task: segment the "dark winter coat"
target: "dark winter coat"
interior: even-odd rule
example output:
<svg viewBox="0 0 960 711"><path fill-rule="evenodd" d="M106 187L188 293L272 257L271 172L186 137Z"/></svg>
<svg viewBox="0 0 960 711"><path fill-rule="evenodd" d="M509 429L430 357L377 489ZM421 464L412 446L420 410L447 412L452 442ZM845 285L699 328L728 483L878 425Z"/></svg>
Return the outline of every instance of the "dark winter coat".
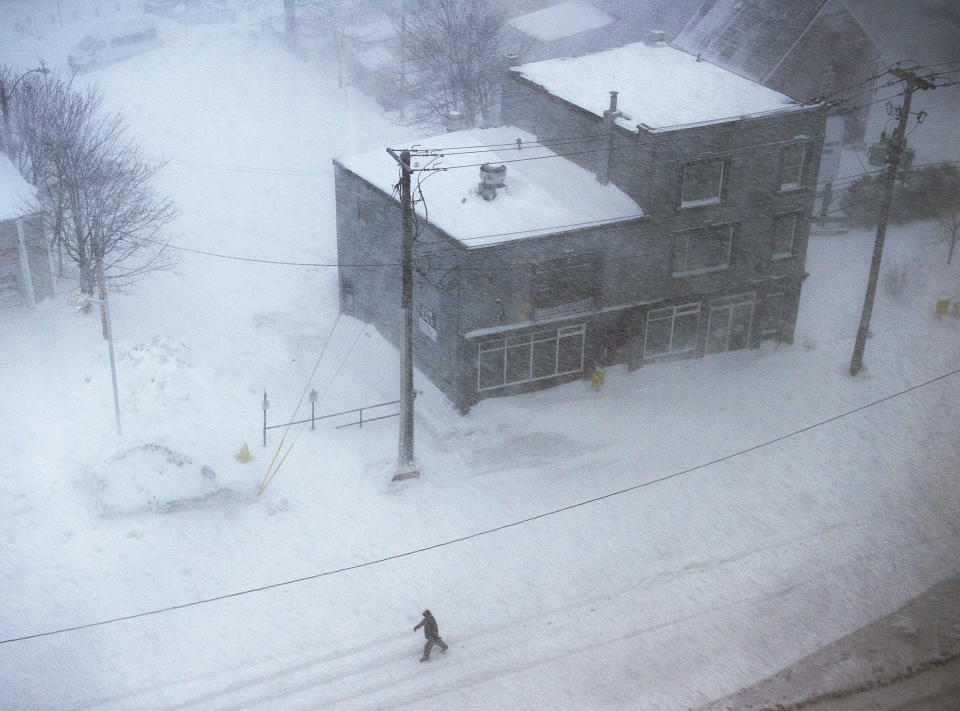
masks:
<svg viewBox="0 0 960 711"><path fill-rule="evenodd" d="M423 627L425 635L425 638L430 639L439 637L437 622L432 615L425 615L423 619L419 624L415 626L414 631L415 631Z"/></svg>

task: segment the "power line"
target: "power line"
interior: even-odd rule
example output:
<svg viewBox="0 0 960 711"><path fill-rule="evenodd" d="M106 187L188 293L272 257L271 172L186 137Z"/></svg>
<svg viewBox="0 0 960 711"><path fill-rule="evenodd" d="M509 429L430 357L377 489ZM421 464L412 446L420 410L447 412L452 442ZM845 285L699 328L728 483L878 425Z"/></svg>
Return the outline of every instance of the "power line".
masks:
<svg viewBox="0 0 960 711"><path fill-rule="evenodd" d="M325 263L297 262L244 257L189 248L146 238L138 238L144 241L154 243L172 249L230 260L288 266L319 267L397 267L400 263Z"/></svg>
<svg viewBox="0 0 960 711"><path fill-rule="evenodd" d="M189 248L160 241L143 238L144 241L151 242L172 249L230 260L286 266L371 268L398 267L400 263L330 263L298 262L246 257ZM557 230L618 222L633 219L639 219L646 216L642 213L580 222L536 227L529 229L459 238L454 238L461 242L480 240L544 231L545 235ZM883 168L857 175L843 176L832 181L819 181L817 184L854 182L865 175L883 172ZM908 172L915 172L922 168L928 167L960 164L960 161L943 161L917 165ZM749 209L779 202L779 198L749 205ZM259 236L249 230L243 229L249 234ZM430 256L437 253L429 253L418 256ZM199 211L190 210L204 217ZM387 209L383 209L384 216Z"/></svg>
<svg viewBox="0 0 960 711"><path fill-rule="evenodd" d="M438 543L318 573L203 599L94 622L0 640L0 644L12 643L96 627L164 613L317 579L376 565L464 542L612 498L691 473L747 454L823 426L958 374L960 369L956 369L852 409L760 443L688 468L618 490L501 525Z"/></svg>

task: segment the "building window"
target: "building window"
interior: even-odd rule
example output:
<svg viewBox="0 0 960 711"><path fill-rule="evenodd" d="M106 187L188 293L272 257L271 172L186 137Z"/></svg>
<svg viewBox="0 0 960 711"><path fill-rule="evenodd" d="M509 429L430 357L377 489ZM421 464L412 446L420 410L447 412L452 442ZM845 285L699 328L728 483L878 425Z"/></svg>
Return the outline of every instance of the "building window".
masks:
<svg viewBox="0 0 960 711"><path fill-rule="evenodd" d="M798 242L797 237L801 224L801 213L796 212L775 216L774 220L772 242L772 258L777 259L787 258L793 256Z"/></svg>
<svg viewBox="0 0 960 711"><path fill-rule="evenodd" d="M749 347L755 300L755 292L742 294L711 300L706 341L706 353L711 354L737 350Z"/></svg>
<svg viewBox="0 0 960 711"><path fill-rule="evenodd" d="M687 164L683 169L680 208L719 203L721 201L725 169L725 162L721 160L714 160Z"/></svg>
<svg viewBox="0 0 960 711"><path fill-rule="evenodd" d="M770 338L779 338L781 320L785 298L785 292L776 292L765 295L763 302L763 309L761 317L760 332L761 339Z"/></svg>
<svg viewBox="0 0 960 711"><path fill-rule="evenodd" d="M696 303L648 311L644 349L644 359L668 355L695 352L697 348L700 313L700 305Z"/></svg>
<svg viewBox="0 0 960 711"><path fill-rule="evenodd" d="M523 335L500 337L483 341L478 345L478 387L480 391L570 374L582 372L583 368L585 333L585 323L556 329L544 330Z"/></svg>
<svg viewBox="0 0 960 711"><path fill-rule="evenodd" d="M435 342L437 341L436 318L434 311L421 304L419 308L419 315L418 322L420 330L432 340Z"/></svg>
<svg viewBox="0 0 960 711"><path fill-rule="evenodd" d="M583 256L555 259L534 266L532 277L532 302L534 309L534 318L544 318L560 314L593 310L598 283L597 272L598 260L594 255Z"/></svg>
<svg viewBox="0 0 960 711"><path fill-rule="evenodd" d="M783 150L781 157L779 191L788 191L800 189L802 185L806 159L807 147L803 144L787 145Z"/></svg>
<svg viewBox="0 0 960 711"><path fill-rule="evenodd" d="M675 233L672 263L672 271L674 276L687 275L712 271L728 267L731 263L733 236L733 224L711 226Z"/></svg>

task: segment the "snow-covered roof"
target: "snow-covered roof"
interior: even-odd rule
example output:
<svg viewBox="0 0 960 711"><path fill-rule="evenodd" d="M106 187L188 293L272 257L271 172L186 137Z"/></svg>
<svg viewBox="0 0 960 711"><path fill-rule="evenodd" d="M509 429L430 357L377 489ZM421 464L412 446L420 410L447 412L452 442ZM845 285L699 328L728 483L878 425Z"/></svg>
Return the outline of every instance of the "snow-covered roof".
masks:
<svg viewBox="0 0 960 711"><path fill-rule="evenodd" d="M790 97L669 46L649 46L641 42L621 47L579 57L547 60L523 65L513 70L557 96L599 116L609 107L609 91L619 91L618 108L627 116L617 119L617 124L634 131L639 123L653 129L689 124L713 122L766 112L802 109Z"/></svg>
<svg viewBox="0 0 960 711"><path fill-rule="evenodd" d="M355 61L365 69L372 72L377 71L386 67L393 67L397 66L397 60L391 51L382 46L375 46L370 49L360 52L355 55Z"/></svg>
<svg viewBox="0 0 960 711"><path fill-rule="evenodd" d="M675 39L676 46L762 82L804 33L823 8L827 0L735 0L727 0L720 2L705 2Z"/></svg>
<svg viewBox="0 0 960 711"><path fill-rule="evenodd" d="M8 220L23 216L32 212L30 205L36 194L36 190L23 178L5 154L0 151L0 220Z"/></svg>
<svg viewBox="0 0 960 711"><path fill-rule="evenodd" d="M363 21L348 25L342 31L343 35L357 41L368 43L374 43L388 41L397 36L398 31L394 22L385 13L379 13L367 18Z"/></svg>
<svg viewBox="0 0 960 711"><path fill-rule="evenodd" d="M428 177L421 190L426 204L417 204L417 213L468 247L478 247L535 236L574 230L594 224L634 219L643 215L641 207L616 186L600 184L593 173L545 148L529 146L518 150L515 145L518 137L522 144L536 141L535 136L517 128L508 126L488 129L472 129L447 133L417 141L417 151L456 147L458 152L498 145L514 146L494 151L445 156L431 163L429 167L447 167L448 171L420 174ZM337 159L341 165L389 195L397 181L398 165L383 148ZM477 164L506 162L506 187L499 190L495 199L487 201L477 191L480 176ZM505 161L538 156L547 158L510 163ZM420 167L425 167L430 158L419 158Z"/></svg>
<svg viewBox="0 0 960 711"><path fill-rule="evenodd" d="M567 37L604 26L613 22L614 18L584 0L567 0L567 1L533 12L509 19L508 24L527 35L543 42L548 42Z"/></svg>
<svg viewBox="0 0 960 711"><path fill-rule="evenodd" d="M100 39L108 39L124 35L145 32L151 30L157 31L158 26L157 22L151 18L144 16L139 16L109 21L101 24L90 30L87 34L87 36Z"/></svg>

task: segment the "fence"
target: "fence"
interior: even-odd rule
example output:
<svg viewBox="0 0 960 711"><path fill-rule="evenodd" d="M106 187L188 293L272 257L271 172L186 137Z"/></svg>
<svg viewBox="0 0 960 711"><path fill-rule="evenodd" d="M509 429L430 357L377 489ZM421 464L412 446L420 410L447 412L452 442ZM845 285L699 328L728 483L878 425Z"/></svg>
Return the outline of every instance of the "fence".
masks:
<svg viewBox="0 0 960 711"><path fill-rule="evenodd" d="M266 393L264 393L263 420L263 446L266 446L267 430L276 429L300 424L311 423L311 429L315 429L315 425L317 421L358 413L358 420L336 425L335 430L353 426L363 426L363 424L399 416L399 412L373 417L364 417L364 412L391 405L400 404L399 400L386 402L319 416L315 416L315 404L311 402L311 417L303 420L286 423L271 425L267 425L267 413L269 406L269 402L266 398Z"/></svg>

